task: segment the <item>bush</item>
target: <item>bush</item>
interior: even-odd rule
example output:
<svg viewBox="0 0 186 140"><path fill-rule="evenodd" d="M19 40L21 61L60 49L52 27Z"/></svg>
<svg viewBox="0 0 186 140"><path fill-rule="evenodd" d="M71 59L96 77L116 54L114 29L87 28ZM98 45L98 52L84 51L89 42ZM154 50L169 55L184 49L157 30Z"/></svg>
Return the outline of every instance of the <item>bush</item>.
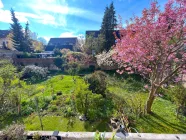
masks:
<svg viewBox="0 0 186 140"><path fill-rule="evenodd" d="M23 70L23 78L32 78L30 79L34 81L41 80L47 77L48 69L46 68L41 67L33 65L28 65L30 66L26 66Z"/></svg>
<svg viewBox="0 0 186 140"><path fill-rule="evenodd" d="M89 84L89 89L94 93L100 94L104 96L102 97L105 97L106 85L107 87L106 79L107 75L103 72L101 71L97 71L95 72L89 76L88 76L85 78L88 82L90 85Z"/></svg>
<svg viewBox="0 0 186 140"><path fill-rule="evenodd" d="M58 56L61 57L62 55L61 51L57 48L55 48L54 51L54 56Z"/></svg>
<svg viewBox="0 0 186 140"><path fill-rule="evenodd" d="M39 58L39 56L35 54L31 53L25 53L17 55L17 58Z"/></svg>
<svg viewBox="0 0 186 140"><path fill-rule="evenodd" d="M62 69L63 59L59 57L58 57L54 59L54 63L58 68Z"/></svg>
<svg viewBox="0 0 186 140"><path fill-rule="evenodd" d="M111 114L110 113L106 111L109 110L111 112L112 109L110 104L111 104L110 100L103 98L101 94L96 94L92 93L89 89L89 85L85 82L79 82L78 81L77 86L74 92L75 102L76 107L78 112L85 116L90 120L94 120L102 118L104 118L109 117L107 116Z"/></svg>
<svg viewBox="0 0 186 140"><path fill-rule="evenodd" d="M52 95L52 100L56 100L57 98L57 96L56 95Z"/></svg>
<svg viewBox="0 0 186 140"><path fill-rule="evenodd" d="M170 93L171 99L174 103L175 101L175 103L177 107L177 111L176 109L177 114L177 118L179 113L186 115L185 106L186 108L186 88L183 87L183 85L177 85L173 87L170 87L168 90L169 95Z"/></svg>
<svg viewBox="0 0 186 140"><path fill-rule="evenodd" d="M41 101L40 108L45 109L46 109L52 100L52 97L44 97L44 101Z"/></svg>
<svg viewBox="0 0 186 140"><path fill-rule="evenodd" d="M49 108L49 111L53 112L57 111L57 107L55 105L51 105Z"/></svg>
<svg viewBox="0 0 186 140"><path fill-rule="evenodd" d="M24 116L27 116L34 112L34 109L32 107L26 106L24 107L22 107L22 112L20 113Z"/></svg>
<svg viewBox="0 0 186 140"><path fill-rule="evenodd" d="M3 139L1 140L25 140L26 138L25 133L25 129L24 125L18 124L14 124L9 126L4 130L3 130L2 134L3 132Z"/></svg>

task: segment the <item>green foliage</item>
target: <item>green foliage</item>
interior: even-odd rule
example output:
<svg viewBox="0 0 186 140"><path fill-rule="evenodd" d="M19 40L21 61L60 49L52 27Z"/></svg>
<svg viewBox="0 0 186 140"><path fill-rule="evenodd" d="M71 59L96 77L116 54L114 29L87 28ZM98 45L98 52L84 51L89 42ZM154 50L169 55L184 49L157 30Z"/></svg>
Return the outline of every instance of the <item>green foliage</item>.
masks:
<svg viewBox="0 0 186 140"><path fill-rule="evenodd" d="M18 58L38 58L38 55L31 53L25 52L22 54L17 55Z"/></svg>
<svg viewBox="0 0 186 140"><path fill-rule="evenodd" d="M177 107L177 115L181 112L182 114L186 114L186 109L185 111L186 105L186 88L183 87L183 85L176 85L173 87L169 88L168 92L171 96L172 101L174 101Z"/></svg>
<svg viewBox="0 0 186 140"><path fill-rule="evenodd" d="M0 114L2 114L2 116L5 112L5 114L9 112L15 113L15 112L19 114L20 112L20 108L21 94L24 93L24 89L25 83L19 79L20 75L21 74L17 73L16 69L10 62L10 61L5 60L1 60L0 63L0 106L1 106L0 110ZM20 92L17 92L18 91Z"/></svg>
<svg viewBox="0 0 186 140"><path fill-rule="evenodd" d="M33 52L34 50L34 48L32 46L32 42L30 36L29 24L28 21L27 21L25 29L25 34L23 43L24 45L24 52Z"/></svg>
<svg viewBox="0 0 186 140"><path fill-rule="evenodd" d="M3 139L12 140L25 140L26 138L25 133L25 129L24 125L18 124L13 124L11 125L6 127L6 129L4 129L2 133L3 133L3 138L1 139L5 140Z"/></svg>
<svg viewBox="0 0 186 140"><path fill-rule="evenodd" d="M101 53L101 50L102 52L104 48L103 47L105 43L106 42L103 34L99 34L98 37L94 37L96 36L93 34L89 34L91 35L87 35L84 47L86 53L89 54L93 55L97 54ZM94 51L94 54L93 53Z"/></svg>
<svg viewBox="0 0 186 140"><path fill-rule="evenodd" d="M82 83L77 83L77 85L74 93L75 95L75 100L77 109L80 113L85 115L86 117L88 114L88 113L90 102L90 97L92 94L92 93L88 88L89 85L84 82L80 82Z"/></svg>
<svg viewBox="0 0 186 140"><path fill-rule="evenodd" d="M57 48L55 48L54 51L54 56L59 57L63 56L62 55L61 51Z"/></svg>
<svg viewBox="0 0 186 140"><path fill-rule="evenodd" d="M69 75L74 76L78 74L80 70L80 67L79 63L75 62L69 62L67 65L66 63L65 70Z"/></svg>
<svg viewBox="0 0 186 140"><path fill-rule="evenodd" d="M53 106L50 106L48 110L52 112L55 112L57 110L57 106L55 105L51 105Z"/></svg>
<svg viewBox="0 0 186 140"><path fill-rule="evenodd" d="M9 25L11 25L11 31L13 35L12 37L13 45L18 51L26 51L24 47L24 42L23 44L24 36L24 35L22 31L22 27L15 15L15 13L13 9L10 10L11 14L11 18L13 23Z"/></svg>
<svg viewBox="0 0 186 140"><path fill-rule="evenodd" d="M61 57L58 57L54 59L54 63L58 68L62 68L63 60Z"/></svg>
<svg viewBox="0 0 186 140"><path fill-rule="evenodd" d="M110 113L107 113L107 109L108 110L111 112L112 112L112 108L110 108L110 104L109 106L110 100L106 100L106 99L101 96L103 95L97 94L92 93L89 89L89 85L84 82L80 82L82 83L77 83L77 86L74 92L75 96L76 107L77 107L78 112L79 112L87 117L91 120L95 120L95 119L107 117L107 115L110 115Z"/></svg>
<svg viewBox="0 0 186 140"><path fill-rule="evenodd" d="M103 45L104 50L109 51L112 46L113 46L115 42L115 38L113 34L115 26L117 25L117 18L116 20L115 10L113 2L112 2L109 7L106 7L104 14L104 15L101 27L101 34L103 34L106 41L105 40L104 47Z"/></svg>
<svg viewBox="0 0 186 140"><path fill-rule="evenodd" d="M47 68L45 68L33 65L29 65L31 66L26 66L23 70L23 78L29 78L33 81L41 80L45 78L46 78L48 72Z"/></svg>
<svg viewBox="0 0 186 140"><path fill-rule="evenodd" d="M104 96L102 97L105 97L106 85L107 87L106 79L107 75L103 72L101 71L97 71L92 74L86 77L86 79L90 85L89 84L89 89L94 93L100 94Z"/></svg>

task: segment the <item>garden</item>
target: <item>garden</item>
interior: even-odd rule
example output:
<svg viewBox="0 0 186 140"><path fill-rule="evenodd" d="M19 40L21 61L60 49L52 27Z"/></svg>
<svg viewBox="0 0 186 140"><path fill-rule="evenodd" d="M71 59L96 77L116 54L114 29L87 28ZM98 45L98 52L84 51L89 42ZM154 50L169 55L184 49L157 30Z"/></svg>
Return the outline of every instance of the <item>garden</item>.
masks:
<svg viewBox="0 0 186 140"><path fill-rule="evenodd" d="M173 0L166 3L164 11L159 10L157 2L153 2L150 9L145 9L142 13L142 17L135 17L127 22L127 27L122 27L122 20L118 27L120 35L119 37L114 33L115 37L109 40L104 38L105 31L108 36L113 33L105 30L103 21L100 37L95 38L91 35L87 37L84 44L79 46L77 52L66 49L59 50L55 48L54 52L55 58L54 62L58 69L57 71L50 71L46 68L34 65L24 66L16 66L8 60L0 60L0 128L6 135L6 131L12 125L24 125L26 130L53 130L77 132L80 131L85 132L106 131L108 132L117 130L119 126L123 125L126 132L136 132L136 130L141 133L186 133L186 89L183 85L186 72L186 60L185 39L186 29L185 25L186 13L186 5L185 1L179 0ZM109 14L114 9L112 2L110 7L105 8ZM102 46L98 48L100 41ZM103 19L108 18L106 14ZM112 44L116 39L116 44Z"/></svg>

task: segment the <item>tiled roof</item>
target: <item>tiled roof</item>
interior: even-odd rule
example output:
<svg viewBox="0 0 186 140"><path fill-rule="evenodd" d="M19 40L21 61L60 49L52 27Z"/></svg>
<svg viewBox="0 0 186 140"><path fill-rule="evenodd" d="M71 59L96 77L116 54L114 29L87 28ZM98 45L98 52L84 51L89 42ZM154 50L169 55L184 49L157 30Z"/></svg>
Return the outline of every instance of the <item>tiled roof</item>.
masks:
<svg viewBox="0 0 186 140"><path fill-rule="evenodd" d="M0 30L0 38L6 38L7 36L10 32L10 30Z"/></svg>
<svg viewBox="0 0 186 140"><path fill-rule="evenodd" d="M86 37L88 35L92 35L96 38L99 36L100 32L100 30L87 30L86 33ZM118 30L115 31L118 38L120 38L120 35Z"/></svg>
<svg viewBox="0 0 186 140"><path fill-rule="evenodd" d="M99 37L97 36L101 33L100 32L99 30L89 30L87 31L86 32L86 36L89 35L93 35L95 37Z"/></svg>
<svg viewBox="0 0 186 140"><path fill-rule="evenodd" d="M72 37L70 38L51 38L48 44L49 45L75 45L77 41L77 37Z"/></svg>

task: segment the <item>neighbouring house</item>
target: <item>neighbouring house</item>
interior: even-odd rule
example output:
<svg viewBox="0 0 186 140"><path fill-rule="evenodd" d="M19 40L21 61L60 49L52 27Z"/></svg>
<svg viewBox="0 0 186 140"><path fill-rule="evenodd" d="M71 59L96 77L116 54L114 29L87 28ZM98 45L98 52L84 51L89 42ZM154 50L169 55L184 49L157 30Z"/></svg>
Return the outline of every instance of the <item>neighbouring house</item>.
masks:
<svg viewBox="0 0 186 140"><path fill-rule="evenodd" d="M89 35L93 35L93 37L97 38L100 34L101 33L100 30L87 30L86 33L86 37ZM115 31L117 37L120 38L120 34L118 30Z"/></svg>
<svg viewBox="0 0 186 140"><path fill-rule="evenodd" d="M86 37L89 35L91 35L96 38L99 36L100 32L99 30L87 30L86 33Z"/></svg>
<svg viewBox="0 0 186 140"><path fill-rule="evenodd" d="M11 59L16 56L17 52L18 53L16 49L14 48L13 47L11 39L11 34L10 30L0 30L0 58L3 59Z"/></svg>
<svg viewBox="0 0 186 140"><path fill-rule="evenodd" d="M77 45L78 45L78 41L77 37L67 37L65 38L51 38L48 43L48 44L45 49L45 51L53 51L55 49L70 49L72 51L76 51Z"/></svg>
<svg viewBox="0 0 186 140"><path fill-rule="evenodd" d="M9 37L7 36L10 34L10 30L0 30L0 48L3 48L8 47L9 43L11 43L11 41Z"/></svg>

